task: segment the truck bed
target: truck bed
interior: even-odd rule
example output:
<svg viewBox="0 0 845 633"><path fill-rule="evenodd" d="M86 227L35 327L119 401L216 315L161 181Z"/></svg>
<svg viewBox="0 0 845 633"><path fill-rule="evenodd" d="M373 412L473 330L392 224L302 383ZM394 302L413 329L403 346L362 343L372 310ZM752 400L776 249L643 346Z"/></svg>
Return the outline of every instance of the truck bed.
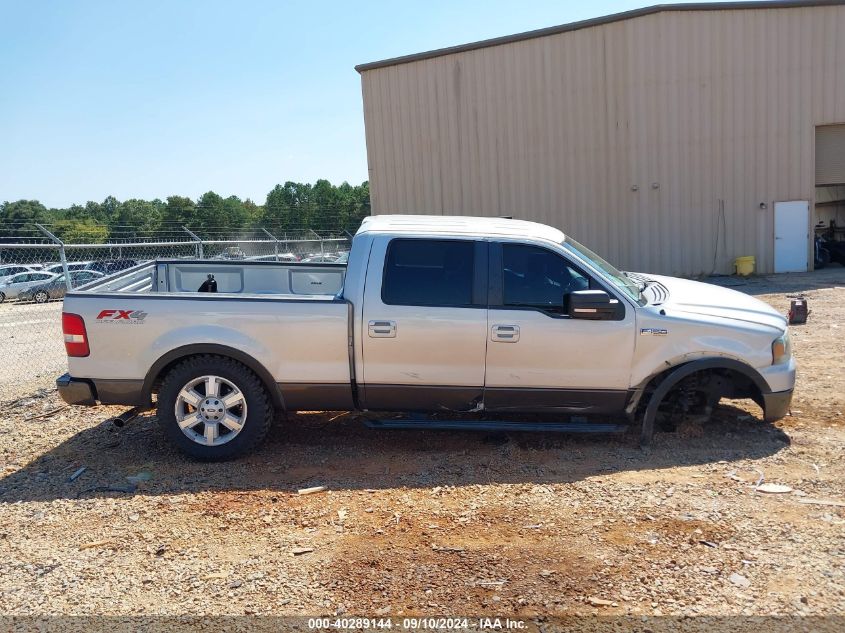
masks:
<svg viewBox="0 0 845 633"><path fill-rule="evenodd" d="M290 408L296 408L295 395L315 388L326 389L340 406L352 407L349 350L350 304L340 297L346 265L204 260L159 260L131 268L71 291L66 295L64 310L83 317L91 352L87 357L69 357L69 369L72 377L95 380L100 402L127 402L126 393L139 393L149 371L177 350L210 353L225 347L256 360L291 399ZM219 282L217 293L196 292L209 273Z"/></svg>
<svg viewBox="0 0 845 633"><path fill-rule="evenodd" d="M318 264L232 260L204 260L164 259L148 262L97 280L78 289L85 292L176 293L195 293L211 273L217 282L217 292L230 294L291 295L335 295L342 289L346 271L346 264Z"/></svg>

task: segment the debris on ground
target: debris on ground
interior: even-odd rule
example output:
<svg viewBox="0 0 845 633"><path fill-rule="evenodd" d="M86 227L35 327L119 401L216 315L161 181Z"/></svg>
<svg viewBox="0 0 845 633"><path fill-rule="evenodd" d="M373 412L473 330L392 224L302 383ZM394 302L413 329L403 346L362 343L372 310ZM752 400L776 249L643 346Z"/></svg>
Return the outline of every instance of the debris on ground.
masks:
<svg viewBox="0 0 845 633"><path fill-rule="evenodd" d="M298 494L301 496L313 494L323 492L328 489L324 486L316 486L314 487L304 488L298 490Z"/></svg>
<svg viewBox="0 0 845 633"><path fill-rule="evenodd" d="M614 601L594 597L590 596L592 597L588 597L587 602L592 606L613 606L615 605Z"/></svg>
<svg viewBox="0 0 845 633"><path fill-rule="evenodd" d="M732 573L728 579L731 583L737 586L742 588L746 588L750 587L751 583L746 577L740 574L736 573Z"/></svg>
<svg viewBox="0 0 845 633"><path fill-rule="evenodd" d="M754 488L758 492L772 494L783 494L792 492L793 488L785 485L770 483L764 483Z"/></svg>
<svg viewBox="0 0 845 633"><path fill-rule="evenodd" d="M127 475L126 480L131 484L136 485L140 483L150 481L152 478L152 473L148 471L141 471L134 475L128 476Z"/></svg>
<svg viewBox="0 0 845 633"><path fill-rule="evenodd" d="M657 432L650 453L639 450L636 433L606 438L513 433L507 443L491 443L471 432L397 432L366 429L354 415L303 411L272 427L267 442L252 455L232 462L204 463L186 459L170 446L151 411L118 432L110 422L124 407L70 407L43 423L26 423L28 418L63 406L54 389L11 393L0 424L0 586L4 615L191 616L328 614L399 615L494 613L521 617L586 615L677 616L773 616L813 615L816 623L845 615L845 493L845 340L818 324L840 322L845 306L845 268L840 278L807 288L809 276L750 279L744 287L785 314L788 292L800 291L813 303L815 325L790 328L799 369L793 415L770 425L752 401L722 402L699 437ZM792 493L755 493L756 482L794 487ZM88 469L70 485L66 478L84 465ZM316 483L322 494L298 494Z"/></svg>

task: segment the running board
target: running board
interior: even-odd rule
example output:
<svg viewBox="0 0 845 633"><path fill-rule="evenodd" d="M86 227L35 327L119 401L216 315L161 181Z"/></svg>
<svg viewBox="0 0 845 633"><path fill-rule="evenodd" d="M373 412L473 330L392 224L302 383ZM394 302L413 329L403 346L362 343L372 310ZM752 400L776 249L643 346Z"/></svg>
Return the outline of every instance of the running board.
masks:
<svg viewBox="0 0 845 633"><path fill-rule="evenodd" d="M407 429L430 430L450 430L500 432L547 432L570 433L624 433L630 427L626 424L580 422L576 423L546 423L511 421L481 420L436 420L420 418L388 420L367 418L363 421L367 427L373 429Z"/></svg>

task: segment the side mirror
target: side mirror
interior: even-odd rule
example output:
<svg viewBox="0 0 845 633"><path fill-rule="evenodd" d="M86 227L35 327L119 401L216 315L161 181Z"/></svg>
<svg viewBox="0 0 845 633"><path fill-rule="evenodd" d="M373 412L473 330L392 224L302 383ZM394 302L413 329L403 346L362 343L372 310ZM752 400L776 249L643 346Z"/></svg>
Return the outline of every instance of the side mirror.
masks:
<svg viewBox="0 0 845 633"><path fill-rule="evenodd" d="M594 320L619 320L624 318L624 307L618 299L612 298L605 290L582 290L569 293L568 298L568 315L572 318Z"/></svg>

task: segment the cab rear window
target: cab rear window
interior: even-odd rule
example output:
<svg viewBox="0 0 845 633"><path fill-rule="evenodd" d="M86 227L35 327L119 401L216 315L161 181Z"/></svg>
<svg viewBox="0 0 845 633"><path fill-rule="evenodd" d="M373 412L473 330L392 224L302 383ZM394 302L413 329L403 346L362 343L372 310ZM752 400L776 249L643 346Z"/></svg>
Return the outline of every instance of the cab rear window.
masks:
<svg viewBox="0 0 845 633"><path fill-rule="evenodd" d="M395 239L389 244L386 258L382 288L382 301L389 305L408 305L458 307L471 306L474 274L473 263L474 244L470 241L455 240Z"/></svg>

